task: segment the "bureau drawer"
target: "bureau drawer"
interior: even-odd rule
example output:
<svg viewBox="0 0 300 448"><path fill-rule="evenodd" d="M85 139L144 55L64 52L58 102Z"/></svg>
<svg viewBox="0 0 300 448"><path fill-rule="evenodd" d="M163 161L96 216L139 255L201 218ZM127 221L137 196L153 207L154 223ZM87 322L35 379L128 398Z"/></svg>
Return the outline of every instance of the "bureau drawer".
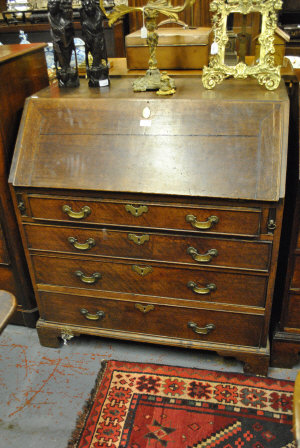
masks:
<svg viewBox="0 0 300 448"><path fill-rule="evenodd" d="M290 293L289 295L288 312L286 313L286 317L284 323L284 327L293 328L297 329L299 333L300 331L300 295L298 294L294 294Z"/></svg>
<svg viewBox="0 0 300 448"><path fill-rule="evenodd" d="M102 299L55 293L40 292L41 304L41 317L47 321L130 332L156 335L201 341L207 341L234 344L250 346L259 346L263 322L262 316L187 308L144 303ZM194 331L201 328L208 334L199 334ZM197 328L190 328L189 323L196 324ZM140 310L147 310L146 313Z"/></svg>
<svg viewBox="0 0 300 448"><path fill-rule="evenodd" d="M89 200L62 198L53 198L29 195L29 199L32 217L38 219L89 223L94 224L137 227L192 231L197 233L201 232L237 235L257 236L260 232L261 209L252 208L211 207L181 206L174 204L162 204L142 202L109 201L105 200Z"/></svg>
<svg viewBox="0 0 300 448"><path fill-rule="evenodd" d="M149 296L166 297L199 301L206 301L237 304L263 307L265 302L265 294L267 283L267 276L232 274L214 271L186 268L164 267L164 266L134 263L103 261L91 261L80 258L76 259L50 257L34 255L32 257L37 283L41 285L51 285L64 286L94 290L145 295Z"/></svg>
<svg viewBox="0 0 300 448"><path fill-rule="evenodd" d="M230 240L202 237L165 235L148 232L128 232L103 229L99 230L65 227L24 224L29 249L82 254L95 256L99 255L103 256L183 263L195 265L206 265L268 271L272 244L252 241Z"/></svg>

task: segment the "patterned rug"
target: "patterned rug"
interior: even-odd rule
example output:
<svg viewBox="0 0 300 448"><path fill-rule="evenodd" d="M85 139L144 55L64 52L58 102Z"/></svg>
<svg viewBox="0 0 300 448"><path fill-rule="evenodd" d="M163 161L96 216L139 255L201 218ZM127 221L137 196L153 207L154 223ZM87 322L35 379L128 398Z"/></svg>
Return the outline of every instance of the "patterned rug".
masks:
<svg viewBox="0 0 300 448"><path fill-rule="evenodd" d="M297 446L293 443L292 425L292 414L293 382L220 372L151 364L144 364L113 361L104 362L91 397L78 421L68 448L234 448L292 448Z"/></svg>

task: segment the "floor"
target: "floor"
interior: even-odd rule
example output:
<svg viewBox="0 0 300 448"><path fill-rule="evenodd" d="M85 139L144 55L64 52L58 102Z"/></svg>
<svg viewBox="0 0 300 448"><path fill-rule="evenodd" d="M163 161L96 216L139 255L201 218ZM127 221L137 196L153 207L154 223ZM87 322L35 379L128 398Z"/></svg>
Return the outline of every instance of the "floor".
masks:
<svg viewBox="0 0 300 448"><path fill-rule="evenodd" d="M165 364L223 371L242 372L242 364L234 359L224 359L213 353L164 347L83 336L74 339L57 349L51 349L40 346L36 330L9 324L0 337L0 448L65 448L75 424L77 416L80 411L92 388L102 360L112 359ZM275 378L294 380L300 367L300 363L292 369L280 369L270 368L269 375Z"/></svg>

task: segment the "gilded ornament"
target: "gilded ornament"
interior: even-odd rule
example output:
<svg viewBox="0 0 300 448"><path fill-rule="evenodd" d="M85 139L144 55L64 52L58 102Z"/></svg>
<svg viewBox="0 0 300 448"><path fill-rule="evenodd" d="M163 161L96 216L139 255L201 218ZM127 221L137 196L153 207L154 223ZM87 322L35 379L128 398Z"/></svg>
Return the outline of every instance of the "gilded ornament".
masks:
<svg viewBox="0 0 300 448"><path fill-rule="evenodd" d="M148 63L149 67L144 77L139 78L133 82L133 90L136 92L150 90L158 90L157 94L162 95L169 95L175 93L175 81L169 77L165 71L161 74L157 66L156 51L158 42L157 23L157 18L160 13L168 17L171 22L178 22L178 13L182 12L185 8L194 4L195 0L185 0L183 6L173 6L170 2L170 0L148 0L148 2L145 6L139 7L133 7L123 4L116 5L111 13L107 14L103 5L103 0L100 0L100 7L108 19L109 26L111 25L124 15L133 12L138 11L142 12L146 30L147 42L149 49L150 55Z"/></svg>
<svg viewBox="0 0 300 448"><path fill-rule="evenodd" d="M282 7L282 0L211 0L210 9L213 14L213 26L214 42L213 42L210 62L208 67L204 67L202 79L203 84L206 89L212 89L226 78L231 77L242 79L249 77L257 79L258 83L269 90L275 90L279 85L281 77L280 74L280 66L275 66L274 57L275 50L274 45L274 35L277 25L277 13ZM260 48L260 55L259 62L252 66L248 66L243 61L234 66L229 66L224 63L225 55L225 48L228 41L227 31L226 33L227 18L230 13L239 13L244 15L257 12L262 15L261 33L259 38Z"/></svg>

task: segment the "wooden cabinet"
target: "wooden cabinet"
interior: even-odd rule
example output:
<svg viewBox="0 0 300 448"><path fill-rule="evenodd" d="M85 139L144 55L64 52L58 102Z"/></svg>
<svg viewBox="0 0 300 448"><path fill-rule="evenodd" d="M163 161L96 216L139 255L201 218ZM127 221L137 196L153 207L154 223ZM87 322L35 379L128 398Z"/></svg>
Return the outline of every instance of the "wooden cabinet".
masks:
<svg viewBox="0 0 300 448"><path fill-rule="evenodd" d="M41 343L47 346L58 347L60 335L69 337L84 334L210 350L245 361L245 371L266 374L269 362L268 332L282 218L287 146L288 99L284 84L275 92L265 92L253 82L228 81L213 92L204 91L200 79L177 79L177 93L173 97L159 98L152 92L133 94L129 79L112 79L111 88L100 92L87 88L84 82L78 90L45 89L27 101L10 176L11 189L40 313L37 327Z"/></svg>
<svg viewBox="0 0 300 448"><path fill-rule="evenodd" d="M25 98L44 87L48 85L48 78L43 44L34 44L30 45L6 45L0 46L0 142L0 289L8 290L17 297L18 305L18 311L14 317L12 322L34 327L37 317L37 309L25 259L8 185L8 175L12 156Z"/></svg>
<svg viewBox="0 0 300 448"><path fill-rule="evenodd" d="M275 292L276 296L273 317L274 324L272 342L272 365L276 367L292 367L299 361L300 347L300 182L299 157L299 80L292 78L288 79L291 107L289 133L289 153L287 175L287 192L285 209L284 214L285 232L282 233L279 266L285 269L279 269L277 279Z"/></svg>

